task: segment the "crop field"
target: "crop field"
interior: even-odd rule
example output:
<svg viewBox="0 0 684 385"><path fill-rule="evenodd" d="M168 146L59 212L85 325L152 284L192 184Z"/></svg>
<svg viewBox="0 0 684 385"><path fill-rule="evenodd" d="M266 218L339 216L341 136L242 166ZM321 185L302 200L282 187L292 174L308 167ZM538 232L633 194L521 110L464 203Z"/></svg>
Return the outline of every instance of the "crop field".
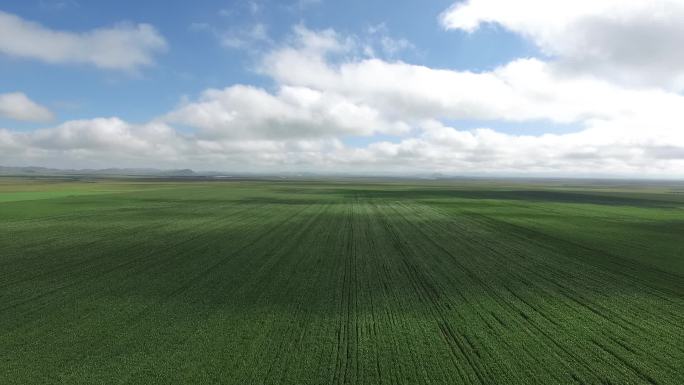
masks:
<svg viewBox="0 0 684 385"><path fill-rule="evenodd" d="M602 384L684 384L684 184L577 181L408 181L386 180L253 181L188 181L132 179L0 178L0 384Z"/></svg>

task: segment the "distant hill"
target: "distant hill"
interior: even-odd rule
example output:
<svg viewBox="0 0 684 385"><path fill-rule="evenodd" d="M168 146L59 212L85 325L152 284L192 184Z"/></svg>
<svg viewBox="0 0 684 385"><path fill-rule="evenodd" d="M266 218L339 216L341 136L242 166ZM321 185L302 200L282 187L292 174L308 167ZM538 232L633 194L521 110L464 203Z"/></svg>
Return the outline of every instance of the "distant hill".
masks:
<svg viewBox="0 0 684 385"><path fill-rule="evenodd" d="M164 170L149 168L118 168L96 169L61 169L29 166L25 167L14 167L0 166L0 175L4 175L25 176L29 175L44 176L84 175L91 176L103 175L108 176L153 176L176 177L188 177L200 175L189 169Z"/></svg>

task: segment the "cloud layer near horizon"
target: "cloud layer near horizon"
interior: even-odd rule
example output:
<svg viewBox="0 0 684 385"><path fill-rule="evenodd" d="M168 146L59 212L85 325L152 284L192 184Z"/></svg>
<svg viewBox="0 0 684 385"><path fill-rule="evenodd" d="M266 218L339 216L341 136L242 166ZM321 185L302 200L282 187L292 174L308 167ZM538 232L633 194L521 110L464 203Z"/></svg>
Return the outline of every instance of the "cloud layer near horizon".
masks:
<svg viewBox="0 0 684 385"><path fill-rule="evenodd" d="M684 132L681 127L684 98L678 91L680 57L667 52L669 42L652 48L659 60L641 65L636 58L627 57L609 31L599 33L605 38L567 41L566 34L577 33L578 38L605 25L617 30L636 26L679 33L669 16L680 11L679 1L656 1L668 14L661 15L658 7L642 6L635 2L607 2L599 7L585 0L566 10L547 6L542 2L525 0L539 12L532 16L500 11L506 1L473 0L455 4L439 18L445 27L472 32L485 23L496 23L531 40L552 56L548 59L520 58L489 71L475 72L432 68L368 55L367 42L329 30L311 30L301 25L294 27L290 38L262 54L257 71L274 81L272 90L241 84L210 90L145 124L132 124L115 117L69 121L50 128L28 132L0 129L0 164L59 164L66 167L154 167L236 171L409 172L476 174L605 175L671 177L684 177ZM500 132L487 126L501 123L577 126L575 133L524 135ZM466 130L458 127L459 121L481 121L482 128ZM369 145L351 146L348 140L362 137ZM622 17L613 17L614 8L623 12Z"/></svg>

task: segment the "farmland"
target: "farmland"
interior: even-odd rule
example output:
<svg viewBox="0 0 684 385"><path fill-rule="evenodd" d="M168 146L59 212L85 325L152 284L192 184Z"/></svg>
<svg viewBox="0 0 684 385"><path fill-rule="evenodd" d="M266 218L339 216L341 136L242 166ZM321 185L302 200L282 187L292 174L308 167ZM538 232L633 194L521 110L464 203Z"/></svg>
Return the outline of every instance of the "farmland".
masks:
<svg viewBox="0 0 684 385"><path fill-rule="evenodd" d="M684 375L684 184L578 181L401 181L383 180L257 181L188 181L129 179L95 179L91 180L0 178L0 384L660 384L682 384Z"/></svg>

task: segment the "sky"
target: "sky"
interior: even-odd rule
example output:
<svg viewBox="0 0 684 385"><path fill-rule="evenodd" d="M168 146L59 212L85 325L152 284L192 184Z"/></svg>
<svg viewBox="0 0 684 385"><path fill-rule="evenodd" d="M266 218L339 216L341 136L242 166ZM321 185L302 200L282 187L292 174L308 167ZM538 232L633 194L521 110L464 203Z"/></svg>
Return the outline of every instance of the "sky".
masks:
<svg viewBox="0 0 684 385"><path fill-rule="evenodd" d="M0 165L70 168L150 168L237 172L290 172L534 176L684 178L684 35L684 0L498 0L366 1L299 0L205 1L5 0L0 3Z"/></svg>

